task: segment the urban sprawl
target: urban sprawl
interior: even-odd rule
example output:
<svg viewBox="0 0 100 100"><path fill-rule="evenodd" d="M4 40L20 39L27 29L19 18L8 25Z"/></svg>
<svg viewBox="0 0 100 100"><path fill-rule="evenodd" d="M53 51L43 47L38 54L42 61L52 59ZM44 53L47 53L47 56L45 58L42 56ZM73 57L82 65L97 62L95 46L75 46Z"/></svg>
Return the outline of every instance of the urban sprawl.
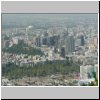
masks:
<svg viewBox="0 0 100 100"><path fill-rule="evenodd" d="M21 25L20 24L13 27L9 25L6 27L2 28L1 38L2 46L2 77L2 85L5 86L97 86L98 84L98 29L97 24L95 18L91 18L91 19L86 18L88 19L81 20L81 17L79 20L74 26L72 22L69 21L68 24L65 20L59 21L59 20L52 22L48 21L43 23L44 22L33 22L33 24ZM72 25L69 25L70 22Z"/></svg>

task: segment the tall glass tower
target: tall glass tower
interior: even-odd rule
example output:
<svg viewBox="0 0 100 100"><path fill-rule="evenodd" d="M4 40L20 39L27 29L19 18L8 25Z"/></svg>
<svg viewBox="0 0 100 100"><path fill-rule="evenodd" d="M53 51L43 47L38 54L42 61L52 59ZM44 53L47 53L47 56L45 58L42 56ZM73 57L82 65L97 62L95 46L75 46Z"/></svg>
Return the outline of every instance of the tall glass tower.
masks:
<svg viewBox="0 0 100 100"><path fill-rule="evenodd" d="M65 50L66 54L72 54L73 51L74 53L75 47L74 37L72 36L66 36L65 41L65 47L66 45Z"/></svg>

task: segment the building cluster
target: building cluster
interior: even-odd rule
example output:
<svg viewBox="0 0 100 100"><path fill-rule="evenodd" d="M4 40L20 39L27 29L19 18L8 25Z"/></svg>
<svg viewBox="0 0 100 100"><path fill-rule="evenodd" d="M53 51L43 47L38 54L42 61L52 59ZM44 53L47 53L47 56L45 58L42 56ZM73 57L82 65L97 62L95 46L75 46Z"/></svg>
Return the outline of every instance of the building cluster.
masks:
<svg viewBox="0 0 100 100"><path fill-rule="evenodd" d="M32 65L37 63L40 62L44 62L48 60L66 60L66 58L67 58L73 61L81 64L83 66L80 66L80 78L83 79L90 79L92 76L92 70L94 67L96 74L96 78L98 75L97 76L98 69L98 65L93 67L92 65L94 65L98 63L98 36L97 29L91 26L91 29L90 27L86 27L86 30L84 26L78 26L70 28L63 27L59 27L59 26L46 29L34 29L34 27L33 26L29 26L26 28L16 28L15 31L11 32L12 33L5 31L2 34L2 49L5 48L9 48L16 44L16 45L20 43L20 41L22 41L26 44L31 47L40 49L40 50L45 54L41 56L39 55L34 55L20 54L16 54L4 52L2 50L2 64L7 64L8 62L12 62L16 64L21 66L26 65L32 66ZM87 66L84 66L85 65Z"/></svg>
<svg viewBox="0 0 100 100"><path fill-rule="evenodd" d="M26 44L34 48L38 48L42 51L43 51L45 55L44 54L42 58L39 58L43 60L49 59L53 60L58 59L65 59L67 57L71 56L73 59L76 58L75 60L78 60L83 63L93 63L93 64L97 63L98 53L98 38L97 33L93 32L95 33L86 34L86 30L84 28L84 31L80 32L78 28L75 29L71 28L63 28L59 27L47 29L48 30L38 29L31 29L34 27L30 26L26 27L28 28L20 28L15 30L18 30L12 33L7 33L3 34L2 39L2 48L12 47L15 44L20 44L20 41L22 41ZM7 56L5 55L7 54L3 53L4 56ZM17 58L17 56L19 55L15 54ZM91 30L95 30L94 28ZM77 30L76 31L76 32L73 31ZM20 56L22 56L21 54ZM24 57L24 54L23 55ZM9 58L8 59L9 61Z"/></svg>
<svg viewBox="0 0 100 100"><path fill-rule="evenodd" d="M80 66L80 78L79 85L91 83L93 81L95 81L95 79L98 79L98 64L94 64L96 65L88 65Z"/></svg>

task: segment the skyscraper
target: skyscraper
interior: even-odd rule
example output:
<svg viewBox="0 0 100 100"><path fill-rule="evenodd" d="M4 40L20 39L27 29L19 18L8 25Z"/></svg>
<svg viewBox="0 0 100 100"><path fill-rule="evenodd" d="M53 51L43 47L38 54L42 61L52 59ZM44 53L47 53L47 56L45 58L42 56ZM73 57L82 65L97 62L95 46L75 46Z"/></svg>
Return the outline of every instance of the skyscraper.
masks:
<svg viewBox="0 0 100 100"><path fill-rule="evenodd" d="M37 37L35 43L36 46L39 47L41 46L41 41L40 37Z"/></svg>
<svg viewBox="0 0 100 100"><path fill-rule="evenodd" d="M74 53L75 48L74 37L72 36L66 36L65 41L65 53L68 54L72 54L73 51Z"/></svg>
<svg viewBox="0 0 100 100"><path fill-rule="evenodd" d="M61 47L61 57L65 58L65 47Z"/></svg>
<svg viewBox="0 0 100 100"><path fill-rule="evenodd" d="M88 65L84 66L80 66L80 79L93 79L94 77L94 71L95 73L94 68L94 66L92 65Z"/></svg>
<svg viewBox="0 0 100 100"><path fill-rule="evenodd" d="M84 46L85 42L84 44L84 36L82 35L80 36L81 42L81 46Z"/></svg>

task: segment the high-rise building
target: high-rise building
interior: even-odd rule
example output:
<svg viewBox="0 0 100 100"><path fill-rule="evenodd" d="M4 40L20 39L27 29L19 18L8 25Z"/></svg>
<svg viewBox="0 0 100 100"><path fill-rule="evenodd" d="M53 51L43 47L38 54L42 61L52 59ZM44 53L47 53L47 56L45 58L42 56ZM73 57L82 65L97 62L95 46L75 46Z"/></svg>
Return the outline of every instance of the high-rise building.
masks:
<svg viewBox="0 0 100 100"><path fill-rule="evenodd" d="M98 64L96 64L95 63L94 68L96 75L97 80L98 78Z"/></svg>
<svg viewBox="0 0 100 100"><path fill-rule="evenodd" d="M45 45L47 45L47 38L45 36L42 40L42 44Z"/></svg>
<svg viewBox="0 0 100 100"><path fill-rule="evenodd" d="M57 35L53 35L55 36L51 36L50 39L50 45L53 46L58 46L59 36Z"/></svg>
<svg viewBox="0 0 100 100"><path fill-rule="evenodd" d="M81 46L84 46L85 42L84 40L84 36L82 35L80 36L81 42Z"/></svg>
<svg viewBox="0 0 100 100"><path fill-rule="evenodd" d="M65 47L61 47L61 57L65 58Z"/></svg>
<svg viewBox="0 0 100 100"><path fill-rule="evenodd" d="M72 36L67 36L65 40L65 53L68 54L72 54L73 51L74 53L75 47L74 37Z"/></svg>
<svg viewBox="0 0 100 100"><path fill-rule="evenodd" d="M42 46L41 45L41 38L39 37L37 37L35 41L35 45L38 47Z"/></svg>
<svg viewBox="0 0 100 100"><path fill-rule="evenodd" d="M85 66L80 66L80 79L93 79L94 77L94 71L95 73L94 66L92 65L87 65Z"/></svg>
<svg viewBox="0 0 100 100"><path fill-rule="evenodd" d="M75 40L75 45L76 47L81 46L81 39L77 38Z"/></svg>
<svg viewBox="0 0 100 100"><path fill-rule="evenodd" d="M75 46L84 46L85 42L84 40L84 36L82 35L78 37L75 39Z"/></svg>

